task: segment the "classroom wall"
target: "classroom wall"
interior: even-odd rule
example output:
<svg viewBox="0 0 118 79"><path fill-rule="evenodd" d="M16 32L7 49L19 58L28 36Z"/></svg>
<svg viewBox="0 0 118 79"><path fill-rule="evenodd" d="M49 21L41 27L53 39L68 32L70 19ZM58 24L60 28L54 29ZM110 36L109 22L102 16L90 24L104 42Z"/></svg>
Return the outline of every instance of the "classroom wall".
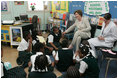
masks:
<svg viewBox="0 0 118 79"><path fill-rule="evenodd" d="M69 4L69 13L71 14L75 13L73 12L79 9L81 9L84 14L84 15L88 15L86 14L84 13L84 9L85 1L70 1ZM117 1L108 1L109 9L110 14L111 13L113 19L116 18L117 18ZM94 16L90 16L90 15L88 16L92 17ZM102 16L103 16L103 15L102 14Z"/></svg>
<svg viewBox="0 0 118 79"><path fill-rule="evenodd" d="M16 5L15 6L14 1L8 1L9 12L5 13L7 12L1 12L1 20L14 20L14 17L17 16L18 16L23 13L28 14L28 17L33 17L33 15L37 15L40 19L41 17L41 29L44 30L47 28L45 27L44 26L44 12L42 11L38 12L34 11L35 12L30 11L26 11L28 10L27 7L27 1L24 1L24 5ZM50 11L45 11L45 24L47 24L47 19L50 15Z"/></svg>

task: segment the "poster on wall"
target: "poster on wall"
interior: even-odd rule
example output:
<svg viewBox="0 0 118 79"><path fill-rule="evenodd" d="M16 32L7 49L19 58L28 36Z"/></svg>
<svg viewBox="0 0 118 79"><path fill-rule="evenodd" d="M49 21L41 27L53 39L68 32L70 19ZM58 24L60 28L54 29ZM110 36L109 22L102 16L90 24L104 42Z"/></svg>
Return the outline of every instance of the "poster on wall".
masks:
<svg viewBox="0 0 118 79"><path fill-rule="evenodd" d="M52 6L52 12L57 12L61 13L68 12L68 8L69 6L68 1L53 1L51 2Z"/></svg>
<svg viewBox="0 0 118 79"><path fill-rule="evenodd" d="M107 1L86 1L85 4L84 8L84 12L89 15L101 15L109 12L109 8L108 3Z"/></svg>
<svg viewBox="0 0 118 79"><path fill-rule="evenodd" d="M10 35L11 41L11 45L19 45L23 37L22 34L22 28L20 27L10 27Z"/></svg>
<svg viewBox="0 0 118 79"><path fill-rule="evenodd" d="M1 11L8 11L8 5L7 1L1 1Z"/></svg>
<svg viewBox="0 0 118 79"><path fill-rule="evenodd" d="M17 5L24 5L24 1L14 1L14 4Z"/></svg>

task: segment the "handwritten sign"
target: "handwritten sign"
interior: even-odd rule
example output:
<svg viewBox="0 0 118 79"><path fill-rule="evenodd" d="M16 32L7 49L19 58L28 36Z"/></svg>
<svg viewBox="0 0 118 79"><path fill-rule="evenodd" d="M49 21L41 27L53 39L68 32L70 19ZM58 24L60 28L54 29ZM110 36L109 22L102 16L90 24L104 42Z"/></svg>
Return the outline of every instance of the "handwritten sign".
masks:
<svg viewBox="0 0 118 79"><path fill-rule="evenodd" d="M87 1L85 2L84 11L85 13L91 15L101 15L109 12L109 8L108 3L107 1Z"/></svg>

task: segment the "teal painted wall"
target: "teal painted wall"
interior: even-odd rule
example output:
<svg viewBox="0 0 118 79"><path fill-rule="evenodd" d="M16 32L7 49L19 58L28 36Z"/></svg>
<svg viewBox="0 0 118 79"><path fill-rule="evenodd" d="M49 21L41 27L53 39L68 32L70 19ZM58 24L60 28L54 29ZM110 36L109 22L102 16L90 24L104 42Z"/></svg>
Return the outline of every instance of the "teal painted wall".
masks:
<svg viewBox="0 0 118 79"><path fill-rule="evenodd" d="M1 12L1 20L16 20L14 18L15 16L19 16L21 14L25 14L23 13L28 14L28 17L33 17L33 15L37 15L39 19L40 17L41 19L41 29L43 30L47 29L44 27L44 12L42 11L37 11L31 12L33 11L28 11L27 2L28 1L24 1L24 5L16 5L15 6L14 1L8 1L8 4L9 10L6 14L6 12ZM47 19L50 15L50 11L45 11L45 24L47 24ZM49 4L50 6L50 3ZM49 7L49 9L50 9L50 8Z"/></svg>

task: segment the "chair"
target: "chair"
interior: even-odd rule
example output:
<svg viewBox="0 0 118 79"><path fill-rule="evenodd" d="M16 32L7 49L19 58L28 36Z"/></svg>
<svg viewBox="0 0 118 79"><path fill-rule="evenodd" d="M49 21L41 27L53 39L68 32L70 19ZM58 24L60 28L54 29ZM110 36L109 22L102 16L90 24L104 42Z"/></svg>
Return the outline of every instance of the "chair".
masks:
<svg viewBox="0 0 118 79"><path fill-rule="evenodd" d="M69 28L69 27L75 23L75 21L72 21L68 20L67 22L67 26L63 25L61 27L63 30L64 31ZM73 38L74 32L75 31L72 31L67 34L65 34L65 36L68 40Z"/></svg>
<svg viewBox="0 0 118 79"><path fill-rule="evenodd" d="M105 52L101 50L102 52L102 60L103 62L103 59L109 60L107 62L105 74L105 79L107 76L108 70L110 62L110 61L115 60L117 60L117 52L118 51L114 51L112 52L116 53L116 55L109 54L108 52ZM102 62L100 63L102 64Z"/></svg>
<svg viewBox="0 0 118 79"><path fill-rule="evenodd" d="M94 38L97 26L92 24L90 24L91 28L90 32L91 34L91 38ZM88 38L82 39L81 38L81 42L85 40L91 39L89 37Z"/></svg>
<svg viewBox="0 0 118 79"><path fill-rule="evenodd" d="M102 52L102 57L101 61L100 66L101 67L103 59L109 60L107 61L107 65L105 73L105 79L107 76L107 74L109 66L110 61L115 60L117 60L117 51L112 51L116 53L116 55L108 54L110 53L102 51L102 49L113 50L111 49L117 45L117 39L114 43L113 47L109 47L97 46L95 48L100 51Z"/></svg>

